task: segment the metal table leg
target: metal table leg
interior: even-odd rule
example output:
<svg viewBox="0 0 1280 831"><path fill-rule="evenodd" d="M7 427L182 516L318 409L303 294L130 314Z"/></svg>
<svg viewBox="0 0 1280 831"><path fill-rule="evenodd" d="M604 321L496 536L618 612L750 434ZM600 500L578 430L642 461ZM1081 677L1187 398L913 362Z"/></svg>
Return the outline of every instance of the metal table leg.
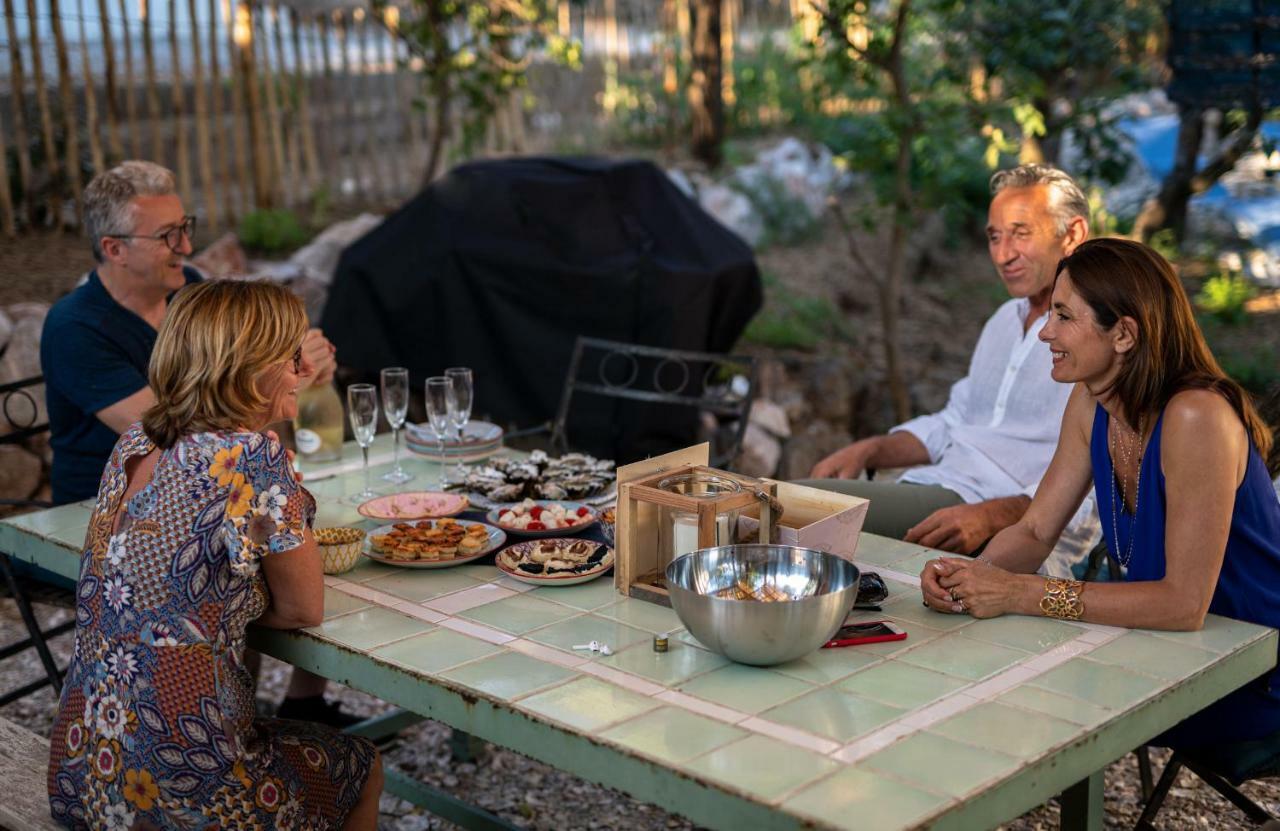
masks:
<svg viewBox="0 0 1280 831"><path fill-rule="evenodd" d="M1065 790L1059 797L1061 811L1060 818L1060 828L1064 831L1102 831L1104 814L1104 786L1103 771L1100 770Z"/></svg>

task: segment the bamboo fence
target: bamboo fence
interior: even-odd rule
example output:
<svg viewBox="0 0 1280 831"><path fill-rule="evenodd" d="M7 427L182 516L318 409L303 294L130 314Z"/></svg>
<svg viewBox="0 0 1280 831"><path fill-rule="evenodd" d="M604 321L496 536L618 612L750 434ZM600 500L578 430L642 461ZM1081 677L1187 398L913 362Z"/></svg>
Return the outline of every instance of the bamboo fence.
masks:
<svg viewBox="0 0 1280 831"><path fill-rule="evenodd" d="M187 211L200 215L202 227L216 233L233 227L247 212L259 208L305 209L347 203L387 207L415 192L429 155L433 109L394 29L407 4L380 19L370 8L245 0L3 0L4 25L0 39L0 111L0 233L11 237L29 227L78 225L81 193L89 178L126 158L148 158L174 170ZM581 40L586 60L603 64L607 86L633 61L659 60L668 78L675 53L686 54L690 0L560 0L556 23L561 33ZM788 23L796 0L726 0L724 55L732 62L735 26ZM527 106L515 95L498 110L480 154L528 151ZM445 140L458 160L457 130Z"/></svg>

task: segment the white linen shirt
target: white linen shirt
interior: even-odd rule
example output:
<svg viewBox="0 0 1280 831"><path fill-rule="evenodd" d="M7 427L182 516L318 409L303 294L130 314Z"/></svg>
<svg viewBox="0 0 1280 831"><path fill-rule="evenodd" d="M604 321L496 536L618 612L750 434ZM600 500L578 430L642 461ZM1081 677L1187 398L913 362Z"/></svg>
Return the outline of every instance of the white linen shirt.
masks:
<svg viewBox="0 0 1280 831"><path fill-rule="evenodd" d="M1022 494L1032 497L1056 449L1062 418L1073 385L1053 381L1050 349L1037 338L1047 319L1047 313L1024 328L1031 304L1023 297L1004 302L984 326L970 362L968 374L953 385L945 408L940 412L915 418L890 430L909 432L921 441L929 452L930 464L909 469L899 478L902 482L939 486L952 490L968 503Z"/></svg>

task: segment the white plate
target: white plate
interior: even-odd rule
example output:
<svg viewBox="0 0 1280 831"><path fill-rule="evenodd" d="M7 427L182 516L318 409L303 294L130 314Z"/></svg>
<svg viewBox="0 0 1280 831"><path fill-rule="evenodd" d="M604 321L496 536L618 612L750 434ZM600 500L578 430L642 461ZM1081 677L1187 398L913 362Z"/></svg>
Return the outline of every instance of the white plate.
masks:
<svg viewBox="0 0 1280 831"><path fill-rule="evenodd" d="M463 441L459 442L452 438L446 438L444 443L446 450L498 443L503 438L504 431L500 426L486 421L471 420L463 427ZM406 437L420 444L428 444L434 447L438 445L436 435L429 425L408 423L406 427Z"/></svg>
<svg viewBox="0 0 1280 831"><path fill-rule="evenodd" d="M614 549L608 549L601 563L591 571L578 573L569 573L550 575L533 575L509 566L504 560L504 555L511 551L514 556L520 556L529 548L544 542L531 540L527 542L515 544L506 549L495 558L495 564L503 573L515 580L537 586L567 586L580 584L596 579L612 568L614 561ZM590 542L596 545L603 545L592 541L570 540L566 539L565 542Z"/></svg>
<svg viewBox="0 0 1280 831"><path fill-rule="evenodd" d="M552 537L576 534L596 523L597 517L594 510L580 502L548 500L535 500L536 505L545 509L553 505L561 505L567 513L576 514L579 508L585 507L589 512L586 517L580 517L578 522L570 526L537 530L520 529L501 522L498 517L502 511L512 509L522 503L512 503L500 505L489 510L485 516L485 521L511 534L532 537Z"/></svg>
<svg viewBox="0 0 1280 831"><path fill-rule="evenodd" d="M599 494L582 498L576 501L592 507L605 506L616 502L618 493L616 479L609 486L607 490ZM466 495L473 507L487 510L497 507L510 505L515 503L497 502L477 492L465 491L459 491Z"/></svg>
<svg viewBox="0 0 1280 831"><path fill-rule="evenodd" d="M486 523L468 520L455 520L460 525L465 526L480 525L485 527L488 533L489 542L480 552L463 556L456 556L448 560L427 561L427 560L416 561L399 560L386 557L372 549L372 537L394 529L394 524L382 526L371 531L367 534L362 553L367 558L386 565L409 568L422 568L429 569L450 567L474 561L491 553L504 545L507 538L504 531Z"/></svg>

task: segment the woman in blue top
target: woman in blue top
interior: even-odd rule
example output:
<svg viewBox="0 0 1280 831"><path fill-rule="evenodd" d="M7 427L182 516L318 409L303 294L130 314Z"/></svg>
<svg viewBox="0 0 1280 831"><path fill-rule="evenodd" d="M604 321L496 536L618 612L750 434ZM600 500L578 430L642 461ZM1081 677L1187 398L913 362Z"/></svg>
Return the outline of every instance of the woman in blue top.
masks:
<svg viewBox="0 0 1280 831"><path fill-rule="evenodd" d="M1087 241L1059 264L1050 317L1040 336L1052 350L1054 380L1076 384L1066 410L1056 453L1023 519L995 536L980 560L935 560L921 574L925 603L937 611L987 618L1009 613L1052 616L1120 626L1170 630L1199 630L1208 612L1280 628L1280 505L1264 462L1272 437L1242 388L1225 375L1208 349L1178 277L1168 262L1148 247L1125 239ZM1280 671L1274 671L1183 722L1163 738L1166 744L1181 747L1255 739L1280 731ZM1126 572L1124 582L1088 584L1034 575L1092 485L1108 547Z"/></svg>

